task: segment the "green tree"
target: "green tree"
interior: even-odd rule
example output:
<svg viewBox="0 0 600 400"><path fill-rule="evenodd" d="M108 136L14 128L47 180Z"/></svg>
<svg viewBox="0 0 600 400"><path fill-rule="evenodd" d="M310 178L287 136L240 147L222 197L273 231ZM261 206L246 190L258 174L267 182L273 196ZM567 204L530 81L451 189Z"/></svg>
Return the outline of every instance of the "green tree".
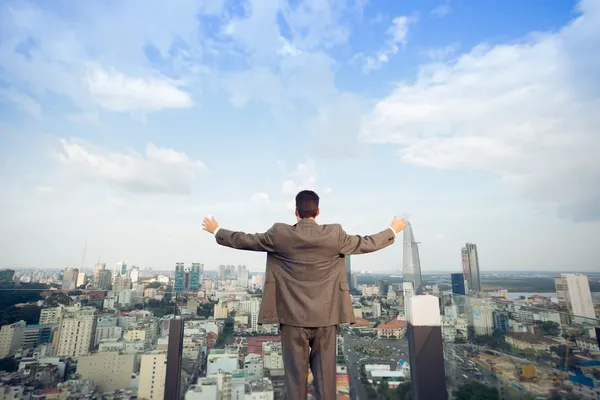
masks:
<svg viewBox="0 0 600 400"><path fill-rule="evenodd" d="M389 394L389 385L387 381L388 380L382 379L379 383L377 391L378 391L378 393L387 398Z"/></svg>
<svg viewBox="0 0 600 400"><path fill-rule="evenodd" d="M454 392L454 396L456 400L496 400L500 397L497 389L492 387L487 386L477 382L471 382L466 384L462 385L456 390Z"/></svg>
<svg viewBox="0 0 600 400"><path fill-rule="evenodd" d="M216 348L222 348L229 344L231 339L233 335L234 327L234 322L233 318L229 317L225 321L222 329L217 338L215 345Z"/></svg>
<svg viewBox="0 0 600 400"><path fill-rule="evenodd" d="M557 323L552 321L548 321L546 322L542 322L538 324L539 329L541 334L547 336L556 336L560 335L561 330L560 329L560 325Z"/></svg>
<svg viewBox="0 0 600 400"><path fill-rule="evenodd" d="M151 282L146 285L145 286L146 289L157 289L161 287L161 283L156 281L155 282Z"/></svg>
<svg viewBox="0 0 600 400"><path fill-rule="evenodd" d="M2 310L0 310L0 325L5 325L14 323L23 320L28 324L35 324L39 323L39 320L41 309L40 307L33 305L29 305L21 307L16 307L12 306Z"/></svg>
<svg viewBox="0 0 600 400"><path fill-rule="evenodd" d="M42 299L41 292L48 289L47 285L35 283L24 283L17 287L16 288L13 282L6 282L4 283L0 283L0 289L2 289L2 294L0 297L0 309L2 309L19 304L36 302Z"/></svg>
<svg viewBox="0 0 600 400"><path fill-rule="evenodd" d="M212 303L209 303L205 304L200 304L197 309L197 315L201 317L207 318L213 316L214 314L214 304Z"/></svg>
<svg viewBox="0 0 600 400"><path fill-rule="evenodd" d="M56 293L52 293L44 299L44 304L49 307L56 307L60 305L64 305L67 306L73 304L73 299L67 295L61 292L54 292Z"/></svg>

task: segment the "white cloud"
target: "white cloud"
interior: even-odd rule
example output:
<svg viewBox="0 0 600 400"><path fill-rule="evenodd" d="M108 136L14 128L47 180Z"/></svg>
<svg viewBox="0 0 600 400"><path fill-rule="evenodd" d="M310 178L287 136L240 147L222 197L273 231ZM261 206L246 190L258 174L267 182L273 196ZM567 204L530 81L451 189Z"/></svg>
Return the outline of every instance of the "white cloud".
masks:
<svg viewBox="0 0 600 400"><path fill-rule="evenodd" d="M38 100L49 93L66 97L85 112L93 112L97 103L109 110L134 110L150 111L172 107L190 106L191 102L188 94L158 71L149 63L143 50L149 44L163 57L168 58L170 76L191 77L201 68L204 37L198 34L200 16L221 14L224 1L218 0L201 1L185 0L173 5L151 0L144 2L134 1L115 4L90 3L72 10L67 14L26 1L0 4L0 25L3 29L0 44L3 78ZM114 67L118 73L114 73L107 69L89 73L89 62L105 67ZM104 78L108 79L106 88L94 85ZM90 80L91 88L100 98L92 98L86 79ZM133 90L141 90L140 95L134 94ZM165 100L156 99L162 95L166 96Z"/></svg>
<svg viewBox="0 0 600 400"><path fill-rule="evenodd" d="M600 76L596 73L600 65L600 7L593 1L580 3L584 14L555 34L535 35L518 44L492 46L479 45L453 62L432 64L422 67L417 80L412 83L401 83L391 95L376 104L362 128L363 138L370 142L395 144L400 147L399 154L405 162L429 167L482 170L498 174L503 181L539 202L549 202L559 206L559 213L579 220L600 217L600 141L597 136L600 123Z"/></svg>
<svg viewBox="0 0 600 400"><path fill-rule="evenodd" d="M93 68L86 79L89 92L94 100L105 109L118 112L137 111L156 111L171 108L187 108L192 106L193 102L189 94L178 87L182 84L162 77L146 78L129 77L113 69L106 71L100 68Z"/></svg>
<svg viewBox="0 0 600 400"><path fill-rule="evenodd" d="M95 150L85 143L74 140L61 139L62 151L59 155L60 160L70 173L84 180L103 182L132 192L153 193L173 193L178 194L190 192L192 183L196 176L206 170L206 166L200 161L190 159L186 153L176 151L172 149L160 148L151 143L147 144L144 156L136 152L124 153Z"/></svg>
<svg viewBox="0 0 600 400"><path fill-rule="evenodd" d="M317 174L316 166L314 160L310 159L304 163L298 164L294 170L289 175L288 179L283 183L282 190L283 194L287 196L295 196L300 190L316 190Z"/></svg>
<svg viewBox="0 0 600 400"><path fill-rule="evenodd" d="M383 65L389 61L390 57L398 53L400 47L406 46L409 25L417 20L416 16L411 17L407 16L400 16L393 19L392 24L386 32L387 39L383 48L378 52L376 56L359 56L359 58L364 58L363 72L367 73L371 71L380 69Z"/></svg>

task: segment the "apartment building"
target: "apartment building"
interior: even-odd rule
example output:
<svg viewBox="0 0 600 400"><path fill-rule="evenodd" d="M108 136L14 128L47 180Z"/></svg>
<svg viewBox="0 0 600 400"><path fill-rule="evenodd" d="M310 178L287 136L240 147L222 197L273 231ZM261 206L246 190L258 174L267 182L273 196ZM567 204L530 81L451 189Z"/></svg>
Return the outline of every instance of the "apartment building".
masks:
<svg viewBox="0 0 600 400"><path fill-rule="evenodd" d="M138 398L145 400L163 400L164 396L167 362L166 353L151 353L141 355L138 391Z"/></svg>

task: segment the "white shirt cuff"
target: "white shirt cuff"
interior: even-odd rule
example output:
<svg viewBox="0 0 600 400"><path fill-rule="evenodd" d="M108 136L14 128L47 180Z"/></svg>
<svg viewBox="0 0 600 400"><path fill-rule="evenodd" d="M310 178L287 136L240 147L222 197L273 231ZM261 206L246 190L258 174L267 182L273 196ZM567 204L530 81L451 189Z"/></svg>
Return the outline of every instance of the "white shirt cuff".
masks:
<svg viewBox="0 0 600 400"><path fill-rule="evenodd" d="M219 231L220 227L217 227L217 228L213 234L216 236L217 232Z"/></svg>
<svg viewBox="0 0 600 400"><path fill-rule="evenodd" d="M390 231L391 229L394 234L394 235L398 235L397 234L393 227L389 227Z"/></svg>

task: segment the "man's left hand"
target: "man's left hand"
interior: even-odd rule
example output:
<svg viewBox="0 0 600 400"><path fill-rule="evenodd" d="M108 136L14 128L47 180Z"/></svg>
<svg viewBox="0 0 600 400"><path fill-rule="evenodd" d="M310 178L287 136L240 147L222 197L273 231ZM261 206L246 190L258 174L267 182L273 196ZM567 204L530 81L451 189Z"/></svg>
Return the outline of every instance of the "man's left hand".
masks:
<svg viewBox="0 0 600 400"><path fill-rule="evenodd" d="M209 218L207 217L206 216L202 223L203 229L204 230L212 234L220 227L214 217Z"/></svg>

